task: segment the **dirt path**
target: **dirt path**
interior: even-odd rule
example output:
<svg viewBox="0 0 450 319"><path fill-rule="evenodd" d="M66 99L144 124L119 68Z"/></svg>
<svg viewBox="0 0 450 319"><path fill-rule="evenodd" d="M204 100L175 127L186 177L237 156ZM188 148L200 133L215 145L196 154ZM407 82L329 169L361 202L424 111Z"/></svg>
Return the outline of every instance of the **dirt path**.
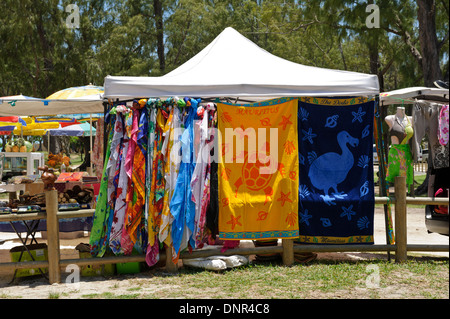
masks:
<svg viewBox="0 0 450 319"><path fill-rule="evenodd" d="M62 284L49 285L47 281L41 276L37 276L17 279L13 284L9 284L12 278L13 272L0 271L0 298L28 298L47 299L54 293L61 298L68 296L71 298L79 298L91 294L99 294L110 291L113 286L115 294L129 294L132 283L136 281L136 276L142 280L147 280L145 273L134 276L121 275L106 279L102 277L81 277L82 290L76 291L73 285L65 285L65 280L68 274L62 274ZM423 209L415 208L410 208L408 211L407 221L408 225L408 244L449 244L449 237L437 234L428 234L425 227L424 217L424 213ZM10 256L9 250L13 247L21 244L14 233L0 233L0 262L10 262ZM65 259L78 258L78 253L75 249L76 245L83 242L86 243L90 240L87 236L82 238L68 239L61 239L61 258ZM364 253L320 253L317 258L322 259L353 260L360 259L380 258L379 255ZM375 213L375 244L386 244L384 221L384 213L382 208L376 208ZM432 253L428 252L423 255L434 255L443 256L448 258L449 252ZM167 287L156 286L151 289L166 289ZM254 245L250 242L247 242L243 245ZM40 242L46 242L46 240L39 239Z"/></svg>

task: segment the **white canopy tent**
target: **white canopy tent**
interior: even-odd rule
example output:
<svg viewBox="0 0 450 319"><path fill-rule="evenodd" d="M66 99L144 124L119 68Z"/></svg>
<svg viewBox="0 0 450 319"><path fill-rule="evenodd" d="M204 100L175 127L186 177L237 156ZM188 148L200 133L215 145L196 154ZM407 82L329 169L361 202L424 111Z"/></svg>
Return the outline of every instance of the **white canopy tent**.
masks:
<svg viewBox="0 0 450 319"><path fill-rule="evenodd" d="M95 113L104 113L103 100L103 94L96 94L94 95L86 96L78 98L49 100L45 99L41 99L11 98L0 99L0 116L39 116L63 114Z"/></svg>
<svg viewBox="0 0 450 319"><path fill-rule="evenodd" d="M171 72L163 76L153 77L107 76L104 83L105 92L104 97L112 99L127 100L139 97L161 97L184 96L208 98L221 97L256 99L287 96L291 97L302 96L366 96L379 94L379 85L377 76L361 73L327 69L302 65L278 57L259 47L229 26L207 46L190 60Z"/></svg>
<svg viewBox="0 0 450 319"><path fill-rule="evenodd" d="M415 99L420 100L425 100L433 102L444 102L448 103L449 99L449 90L447 89L434 88L422 87L409 87L411 88L406 88L380 93L380 101L381 105L400 104L410 104L414 103Z"/></svg>

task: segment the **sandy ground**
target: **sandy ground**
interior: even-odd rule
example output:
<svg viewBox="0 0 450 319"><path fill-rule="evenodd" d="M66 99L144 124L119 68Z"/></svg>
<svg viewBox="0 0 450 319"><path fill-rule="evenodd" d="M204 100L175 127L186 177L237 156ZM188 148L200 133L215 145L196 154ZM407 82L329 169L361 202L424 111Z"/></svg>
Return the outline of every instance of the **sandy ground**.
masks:
<svg viewBox="0 0 450 319"><path fill-rule="evenodd" d="M63 296L65 292L72 298L82 298L83 295L95 294L105 292L114 287L116 294L123 287L124 294L129 293L129 285L126 284L128 275L115 276L111 278L97 277L81 277L81 288L78 292L74 290L74 286L69 284L64 284L68 274L62 273L62 283L51 285L41 275L24 278L19 278L12 282L13 276L13 272L10 271L0 270L0 298L31 298L44 299L49 298L50 294L54 292ZM433 233L429 234L426 229L424 219L424 210L417 208L409 208L407 217L408 231L408 244L449 244L449 237ZM20 245L15 233L0 233L0 262L11 262L9 250L13 247ZM65 259L78 258L78 251L75 250L75 246L80 243L89 243L89 237L81 237L72 239L61 239L61 259ZM386 244L386 239L384 221L384 212L383 208L376 208L375 213L375 244ZM364 253L319 253L318 259L342 259L349 260L370 258L374 258L375 255ZM437 252L435 253L427 252L423 255L435 255L449 258L449 252ZM253 246L253 242L244 242L240 245L249 245ZM38 239L39 242L46 242L46 239ZM179 266L182 266L181 260ZM131 276L128 280L132 280ZM415 255L419 253L414 252Z"/></svg>

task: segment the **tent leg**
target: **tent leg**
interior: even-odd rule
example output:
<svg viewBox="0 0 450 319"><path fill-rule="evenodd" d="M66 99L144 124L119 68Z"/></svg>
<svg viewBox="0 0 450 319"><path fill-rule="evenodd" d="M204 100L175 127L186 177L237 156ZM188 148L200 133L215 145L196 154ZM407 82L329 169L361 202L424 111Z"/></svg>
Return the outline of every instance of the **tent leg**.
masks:
<svg viewBox="0 0 450 319"><path fill-rule="evenodd" d="M282 256L283 264L286 266L292 266L294 263L294 240L292 239L282 239L282 245L283 249Z"/></svg>
<svg viewBox="0 0 450 319"><path fill-rule="evenodd" d="M58 199L57 201L58 194L58 190L49 190L45 192L46 202L47 228L48 239L47 240L48 252L48 256L49 268L48 266L50 284L56 283L60 283L61 280L60 263L59 223L57 215L58 209Z"/></svg>
<svg viewBox="0 0 450 319"><path fill-rule="evenodd" d="M407 262L407 224L406 195L407 191L406 182L406 176L396 176L395 179L395 200L396 198L395 207L395 226L396 244L396 248L395 259L397 263Z"/></svg>

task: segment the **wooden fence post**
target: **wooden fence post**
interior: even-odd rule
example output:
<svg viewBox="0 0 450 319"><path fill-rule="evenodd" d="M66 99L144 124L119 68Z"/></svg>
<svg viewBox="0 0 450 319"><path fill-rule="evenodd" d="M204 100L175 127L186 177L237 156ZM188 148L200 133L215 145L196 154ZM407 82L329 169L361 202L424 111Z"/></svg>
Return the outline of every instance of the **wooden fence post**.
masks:
<svg viewBox="0 0 450 319"><path fill-rule="evenodd" d="M294 240L292 239L282 239L282 245L283 249L282 256L283 264L286 266L292 266L294 263Z"/></svg>
<svg viewBox="0 0 450 319"><path fill-rule="evenodd" d="M50 284L56 283L60 283L61 279L60 264L60 253L59 230L59 223L57 215L58 209L58 190L50 190L45 192L46 201L47 229L47 237L48 255L49 269L48 267L49 274L49 278Z"/></svg>
<svg viewBox="0 0 450 319"><path fill-rule="evenodd" d="M406 194L407 190L406 185L406 176L396 176L395 179L395 228L396 248L395 259L397 263L405 262L407 259L407 213Z"/></svg>
<svg viewBox="0 0 450 319"><path fill-rule="evenodd" d="M165 249L166 255L165 268L167 272L174 273L178 271L178 267L177 264L174 263L172 259L172 246L167 246L166 244Z"/></svg>

